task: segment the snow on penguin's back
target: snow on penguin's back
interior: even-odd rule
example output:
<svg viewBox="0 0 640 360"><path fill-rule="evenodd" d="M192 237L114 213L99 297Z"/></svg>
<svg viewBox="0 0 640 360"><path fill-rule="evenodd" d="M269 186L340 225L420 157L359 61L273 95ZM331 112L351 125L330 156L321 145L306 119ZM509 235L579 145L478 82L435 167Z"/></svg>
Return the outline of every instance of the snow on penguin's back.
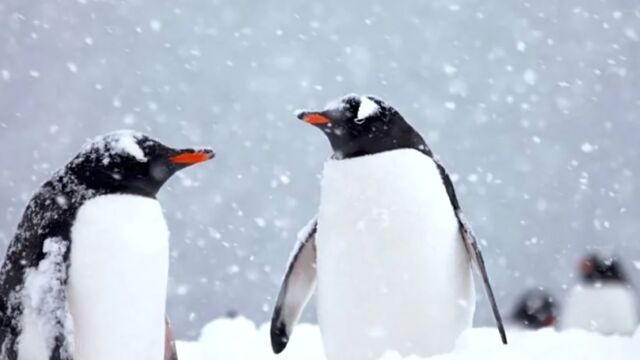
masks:
<svg viewBox="0 0 640 360"><path fill-rule="evenodd" d="M88 152L93 149L98 148L102 151L99 152L105 165L111 161L111 155L116 154L127 154L134 157L141 162L146 162L147 159L143 151L138 144L137 141L145 136L141 133L133 130L119 130L90 139L83 147L83 152Z"/></svg>

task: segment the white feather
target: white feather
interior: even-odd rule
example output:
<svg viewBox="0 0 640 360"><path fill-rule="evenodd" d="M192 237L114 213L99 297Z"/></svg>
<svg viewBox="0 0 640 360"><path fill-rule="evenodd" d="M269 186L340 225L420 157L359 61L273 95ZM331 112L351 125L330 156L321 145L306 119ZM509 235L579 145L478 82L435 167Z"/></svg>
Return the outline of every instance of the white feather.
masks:
<svg viewBox="0 0 640 360"><path fill-rule="evenodd" d="M573 288L564 304L560 324L564 328L578 328L608 334L632 334L638 325L639 317L637 306L637 296L634 291L621 284L605 284L598 285L583 285Z"/></svg>
<svg viewBox="0 0 640 360"><path fill-rule="evenodd" d="M357 116L357 120L362 120L378 112L380 107L372 100L365 96L360 96L360 104Z"/></svg>
<svg viewBox="0 0 640 360"><path fill-rule="evenodd" d="M68 288L70 309L74 321L75 335L74 360L161 360L164 352L164 323L166 292L168 272L168 230L159 203L154 199L128 195L107 195L90 200L79 209L72 231L71 266Z"/></svg>
<svg viewBox="0 0 640 360"><path fill-rule="evenodd" d="M128 154L143 162L147 161L147 160L143 151L139 146L135 137L130 135L122 135L115 141L114 146L114 150L119 152Z"/></svg>
<svg viewBox="0 0 640 360"><path fill-rule="evenodd" d="M467 254L459 235L457 221L437 168L431 159L416 150L404 149L346 160L330 160L325 164L318 224L317 252L319 324L322 330L327 357L332 360L377 359L387 350L395 350L404 355L416 354L426 356L451 350L460 333L470 327L475 307L475 296Z"/></svg>
<svg viewBox="0 0 640 360"><path fill-rule="evenodd" d="M108 164L111 160L112 155L117 154L127 154L134 157L140 162L144 162L148 161L143 151L138 144L138 142L144 135L141 133L131 130L119 130L90 139L89 142L84 145L84 151L88 151L94 148L100 148L100 155L104 163Z"/></svg>

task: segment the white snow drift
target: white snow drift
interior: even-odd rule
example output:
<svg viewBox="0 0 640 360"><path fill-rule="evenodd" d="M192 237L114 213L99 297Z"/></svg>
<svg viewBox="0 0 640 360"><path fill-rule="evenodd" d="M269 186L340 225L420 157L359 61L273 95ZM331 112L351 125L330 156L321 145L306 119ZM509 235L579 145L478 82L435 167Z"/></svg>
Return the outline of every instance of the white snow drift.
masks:
<svg viewBox="0 0 640 360"><path fill-rule="evenodd" d="M550 329L535 331L509 331L510 344L506 346L501 344L494 328L475 328L467 331L459 338L453 352L427 358L434 360L558 360L618 360L637 359L640 353L640 328L632 337L612 336L605 336L581 330L569 330L560 332ZM265 360L269 359L292 360L326 360L322 347L320 332L317 326L308 324L298 324L286 350L278 356L272 354L269 341L269 328L268 323L257 328L251 321L244 318L215 320L204 327L198 341L193 342L177 341L178 351L181 360ZM380 360L420 360L425 359L413 356L404 357L396 353L388 352Z"/></svg>

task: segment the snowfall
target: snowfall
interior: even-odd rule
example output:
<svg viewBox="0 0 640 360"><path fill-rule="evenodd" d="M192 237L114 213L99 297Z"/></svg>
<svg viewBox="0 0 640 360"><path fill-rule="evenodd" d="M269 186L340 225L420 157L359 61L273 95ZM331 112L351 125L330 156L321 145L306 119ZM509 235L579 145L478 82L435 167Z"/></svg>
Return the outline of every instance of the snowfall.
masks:
<svg viewBox="0 0 640 360"><path fill-rule="evenodd" d="M471 329L461 335L453 351L428 358L435 360L463 360L467 359L480 360L484 359L499 360L536 360L543 359L547 360L636 359L640 356L640 328L631 336L607 336L576 329L558 331L551 329L544 329L536 331L513 330L509 331L509 345L501 345L496 329L483 327ZM281 355L274 355L271 350L269 339L269 324L258 325L242 317L233 319L225 318L212 321L203 328L197 341L177 341L177 347L180 360L258 360L269 359L292 360L324 360L320 331L316 325L308 324L298 324L287 348ZM379 360L419 360L424 358L413 356L404 357L393 352L388 352Z"/></svg>

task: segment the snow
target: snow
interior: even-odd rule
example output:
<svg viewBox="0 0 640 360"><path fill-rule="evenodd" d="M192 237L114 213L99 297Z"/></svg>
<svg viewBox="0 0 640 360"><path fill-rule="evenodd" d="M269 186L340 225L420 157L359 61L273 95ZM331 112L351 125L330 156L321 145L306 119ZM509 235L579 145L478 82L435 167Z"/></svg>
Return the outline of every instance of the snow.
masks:
<svg viewBox="0 0 640 360"><path fill-rule="evenodd" d="M75 341L74 360L135 359L161 359L164 346L164 323L169 261L169 234L159 202L154 199L138 196L120 194L100 196L87 201L79 210L71 232L71 253L68 291L70 310L74 321Z"/></svg>
<svg viewBox="0 0 640 360"><path fill-rule="evenodd" d="M162 23L160 20L156 19L152 19L149 23L149 26L153 32L159 32L162 28Z"/></svg>
<svg viewBox="0 0 640 360"><path fill-rule="evenodd" d="M372 100L365 96L360 96L360 105L358 109L357 118L356 120L363 120L375 114L379 111L379 106Z"/></svg>
<svg viewBox="0 0 640 360"><path fill-rule="evenodd" d="M514 330L509 331L510 345L501 345L495 334L495 328L473 328L462 334L452 352L425 358L413 356L403 357L394 352L388 352L379 360L540 360L626 360L635 359L640 351L640 328L633 337L606 336L581 330L558 331L551 329L544 329L536 331ZM277 356L272 353L269 343L269 325L265 324L258 327L252 322L244 318L240 317L235 319L218 319L211 322L203 328L197 341L177 341L177 349L180 360L277 360L326 360L323 349L320 331L316 325L300 324L296 327L294 335L286 350Z"/></svg>
<svg viewBox="0 0 640 360"><path fill-rule="evenodd" d="M114 149L122 153L126 153L132 155L137 159L143 162L147 160L142 150L137 143L135 137L130 135L124 135L119 137L114 144Z"/></svg>
<svg viewBox="0 0 640 360"><path fill-rule="evenodd" d="M269 324L264 324L258 328L252 321L240 317L233 319L218 319L207 324L202 330L198 340L194 342L182 341L176 341L179 360L259 360L263 359L284 360L325 360L319 329L316 325L300 324L296 326L294 338L285 351L279 355L274 355L271 349L269 337Z"/></svg>
<svg viewBox="0 0 640 360"><path fill-rule="evenodd" d="M68 68L70 72L75 73L79 72L76 64L72 62L68 62L67 65Z"/></svg>
<svg viewBox="0 0 640 360"><path fill-rule="evenodd" d="M537 78L537 73L532 69L526 69L523 74L523 78L524 80L527 84L532 86L536 84Z"/></svg>
<svg viewBox="0 0 640 360"><path fill-rule="evenodd" d="M582 152L586 153L590 153L596 150L597 148L597 147L588 142L584 142L581 146L580 148Z"/></svg>
<svg viewBox="0 0 640 360"><path fill-rule="evenodd" d="M54 343L53 335L60 332L68 334L71 330L70 319L65 317L66 322L62 325L58 323L58 314L66 312L67 308L59 308L65 304L64 285L66 272L63 259L67 249L68 244L60 238L51 238L44 241L43 248L45 256L36 269L30 269L25 276L25 290L23 294L23 302L24 310L22 326L23 331L19 339L18 352L27 359L35 359L44 358L41 354L48 354L53 347ZM64 329L58 329L63 325Z"/></svg>
<svg viewBox="0 0 640 360"><path fill-rule="evenodd" d="M448 64L444 64L443 67L443 71L448 75L453 75L457 73L457 68L452 65Z"/></svg>
<svg viewBox="0 0 640 360"><path fill-rule="evenodd" d="M116 154L125 154L130 155L142 162L146 162L147 159L143 151L138 144L138 140L143 137L142 133L131 130L119 130L100 136L96 137L89 141L84 147L84 151L88 151L94 148L101 148L100 156L102 156L105 163L111 162L111 155Z"/></svg>
<svg viewBox="0 0 640 360"><path fill-rule="evenodd" d="M409 353L429 354L449 350L460 333L470 326L475 306L475 298L468 259L463 243L459 238L458 223L435 163L428 157L414 149L402 149L346 160L328 160L323 169L316 241L317 253L318 287L317 296L319 323L325 336L328 356L333 359L371 359L382 355L385 349L394 347ZM434 333L425 338L425 332Z"/></svg>

